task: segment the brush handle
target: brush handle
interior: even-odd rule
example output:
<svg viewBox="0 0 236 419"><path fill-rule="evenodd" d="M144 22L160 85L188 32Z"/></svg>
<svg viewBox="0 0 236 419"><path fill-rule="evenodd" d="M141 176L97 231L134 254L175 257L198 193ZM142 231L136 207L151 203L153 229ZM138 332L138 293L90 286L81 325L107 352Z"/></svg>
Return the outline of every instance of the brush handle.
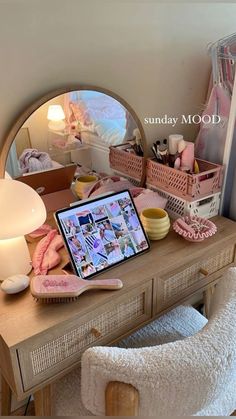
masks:
<svg viewBox="0 0 236 419"><path fill-rule="evenodd" d="M102 280L90 280L86 281L90 289L98 289L96 288L105 289L118 289L122 288L123 284L121 280L119 279L106 279ZM88 289L87 286L86 288Z"/></svg>

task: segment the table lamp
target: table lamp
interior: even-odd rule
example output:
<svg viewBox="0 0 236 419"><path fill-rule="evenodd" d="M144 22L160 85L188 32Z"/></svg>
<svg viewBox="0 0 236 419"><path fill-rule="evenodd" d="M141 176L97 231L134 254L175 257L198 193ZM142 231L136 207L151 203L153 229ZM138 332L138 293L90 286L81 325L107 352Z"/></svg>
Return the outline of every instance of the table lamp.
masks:
<svg viewBox="0 0 236 419"><path fill-rule="evenodd" d="M0 282L11 275L20 274L27 274L32 270L31 259L26 241L24 235L33 231L39 227L45 222L46 216L46 210L43 202L40 196L30 187L22 182L10 179L0 179Z"/></svg>
<svg viewBox="0 0 236 419"><path fill-rule="evenodd" d="M48 125L49 129L57 131L64 130L65 128L65 121L64 123L65 115L61 105L50 105L48 109L47 118L49 120L49 124Z"/></svg>

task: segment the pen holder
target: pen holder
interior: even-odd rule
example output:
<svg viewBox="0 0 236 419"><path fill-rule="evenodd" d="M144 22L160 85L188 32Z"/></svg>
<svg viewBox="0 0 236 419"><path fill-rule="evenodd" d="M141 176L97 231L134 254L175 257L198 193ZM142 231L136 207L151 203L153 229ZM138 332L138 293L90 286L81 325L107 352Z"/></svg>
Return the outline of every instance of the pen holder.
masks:
<svg viewBox="0 0 236 419"><path fill-rule="evenodd" d="M149 208L143 210L140 215L140 218L144 228L150 240L159 240L164 238L168 234L170 227L170 220L167 212L164 210L160 208Z"/></svg>

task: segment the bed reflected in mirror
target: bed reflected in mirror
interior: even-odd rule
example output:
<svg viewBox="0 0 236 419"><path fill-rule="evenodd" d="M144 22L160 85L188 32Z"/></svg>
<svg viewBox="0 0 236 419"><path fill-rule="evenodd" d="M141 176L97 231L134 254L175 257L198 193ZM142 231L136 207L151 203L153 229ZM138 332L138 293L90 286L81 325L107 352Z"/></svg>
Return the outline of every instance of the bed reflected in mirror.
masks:
<svg viewBox="0 0 236 419"><path fill-rule="evenodd" d="M9 152L6 167L7 172L14 178L31 173L49 170L66 166L73 163L77 164L77 174L84 175L91 173L106 175L119 174L110 165L109 159L110 147L128 144L132 152L137 152L136 145L136 138L141 145L140 132L133 116L119 101L105 93L93 90L78 90L68 92L55 97L38 108L25 122L16 135Z"/></svg>

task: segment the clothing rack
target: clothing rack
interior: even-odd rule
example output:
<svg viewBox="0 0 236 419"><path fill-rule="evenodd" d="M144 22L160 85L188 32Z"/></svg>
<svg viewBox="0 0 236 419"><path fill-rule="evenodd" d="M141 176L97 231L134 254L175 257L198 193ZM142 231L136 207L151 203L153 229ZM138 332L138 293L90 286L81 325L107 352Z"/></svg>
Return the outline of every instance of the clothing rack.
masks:
<svg viewBox="0 0 236 419"><path fill-rule="evenodd" d="M212 76L209 88L207 102L203 114L213 116L217 114L220 120L218 125L214 124L210 124L206 127L202 122L195 142L196 156L204 160L208 160L218 164L223 164L225 169L221 198L220 214L236 220L236 132L235 128L236 114L236 33L234 33L208 45L208 52L211 58L212 66Z"/></svg>
<svg viewBox="0 0 236 419"><path fill-rule="evenodd" d="M229 164L232 151L233 140L235 128L236 114L236 79L235 75L236 71L236 33L223 38L207 47L212 59L213 75L213 83L224 83L228 88L231 94L231 103L229 116L226 137L223 158L223 164L225 168L221 199L220 214L224 213L223 212L225 193L229 169Z"/></svg>
<svg viewBox="0 0 236 419"><path fill-rule="evenodd" d="M208 52L211 57L212 65L213 82L218 83L224 83L228 84L229 83L233 84L234 76L235 72L236 58L236 33L232 34L233 35L228 36L208 45Z"/></svg>

